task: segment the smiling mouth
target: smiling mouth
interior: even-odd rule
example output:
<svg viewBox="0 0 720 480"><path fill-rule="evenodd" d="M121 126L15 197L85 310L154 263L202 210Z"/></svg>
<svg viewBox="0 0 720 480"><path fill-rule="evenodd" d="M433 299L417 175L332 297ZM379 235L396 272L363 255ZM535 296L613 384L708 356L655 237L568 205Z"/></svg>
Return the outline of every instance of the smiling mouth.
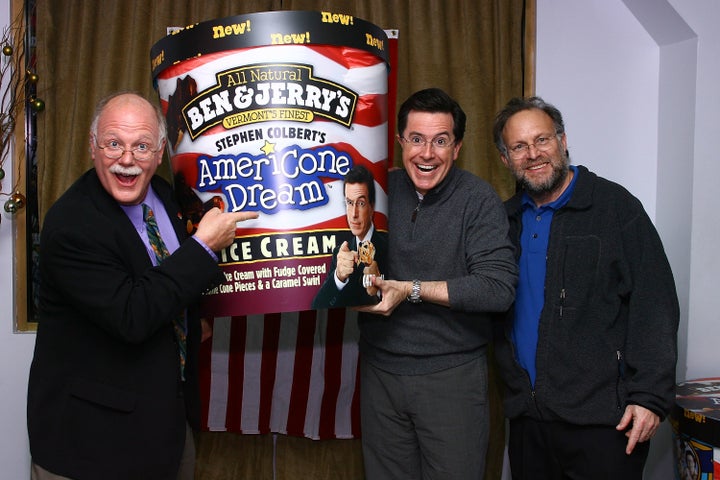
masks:
<svg viewBox="0 0 720 480"><path fill-rule="evenodd" d="M437 166L431 165L426 165L416 164L416 168L422 172L431 172L437 168Z"/></svg>
<svg viewBox="0 0 720 480"><path fill-rule="evenodd" d="M543 163L527 167L527 170L538 170L546 166L549 162L543 162Z"/></svg>
<svg viewBox="0 0 720 480"><path fill-rule="evenodd" d="M119 183L126 185L130 185L131 184L136 180L137 176L135 175L127 175L116 173L115 176Z"/></svg>

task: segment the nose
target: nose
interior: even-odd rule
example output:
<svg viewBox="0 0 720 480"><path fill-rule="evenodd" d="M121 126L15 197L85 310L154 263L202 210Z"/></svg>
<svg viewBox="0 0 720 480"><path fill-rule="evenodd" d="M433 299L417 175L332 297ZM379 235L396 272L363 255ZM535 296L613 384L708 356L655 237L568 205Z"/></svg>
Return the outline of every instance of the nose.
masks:
<svg viewBox="0 0 720 480"><path fill-rule="evenodd" d="M432 143L428 141L422 147L421 152L421 156L426 157L430 157L434 156L434 148Z"/></svg>
<svg viewBox="0 0 720 480"><path fill-rule="evenodd" d="M540 148L539 150L534 143L532 144L528 144L527 149L527 153L528 157L532 158L536 158L540 152Z"/></svg>
<svg viewBox="0 0 720 480"><path fill-rule="evenodd" d="M134 163L135 159L132 150L123 150L122 154L121 154L120 158L117 159L118 162L123 163Z"/></svg>

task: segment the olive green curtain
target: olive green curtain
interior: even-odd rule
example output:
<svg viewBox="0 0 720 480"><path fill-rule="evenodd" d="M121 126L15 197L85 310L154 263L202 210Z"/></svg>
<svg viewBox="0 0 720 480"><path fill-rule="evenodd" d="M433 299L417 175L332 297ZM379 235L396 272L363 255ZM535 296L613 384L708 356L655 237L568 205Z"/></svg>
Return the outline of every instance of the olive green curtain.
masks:
<svg viewBox="0 0 720 480"><path fill-rule="evenodd" d="M399 30L398 104L416 90L432 86L443 88L459 101L468 116L468 126L458 165L488 180L504 199L514 191L514 183L500 162L492 143L491 128L495 112L511 97L528 93L533 79L532 63L534 46L534 0L113 0L36 0L37 96L45 101L45 110L37 116L39 213L41 217L65 189L92 164L89 154L88 130L96 100L116 90L135 90L157 99L151 80L149 54L151 46L166 34L167 26L184 26L221 17L269 10L320 10L353 15L385 28ZM278 479L301 478L363 478L361 455L358 440L315 442L304 439L282 438L278 443ZM199 440L199 479L272 478L272 440L270 436L252 437L224 434L203 434ZM491 394L492 426L487 479L500 478L504 442L504 426L497 380L491 367ZM399 164L399 150L396 144L395 163ZM169 178L169 167L159 172Z"/></svg>
<svg viewBox="0 0 720 480"><path fill-rule="evenodd" d="M523 82L530 73L524 67L526 58L523 31L526 11L534 11L529 0L157 0L37 0L37 49L38 97L45 101L46 108L38 118L38 181L41 218L52 203L91 163L88 151L88 130L94 106L98 99L116 90L137 90L153 98L158 97L151 83L149 53L152 45L165 35L167 26L184 26L216 18L253 12L275 10L321 10L350 14L367 20L383 28L399 29L398 103L418 89L435 86L445 89L460 102L468 117L468 127L458 164L488 180L505 199L514 191L514 183L499 161L491 140L491 127L494 114L510 97L523 94ZM395 163L400 157L396 144Z"/></svg>

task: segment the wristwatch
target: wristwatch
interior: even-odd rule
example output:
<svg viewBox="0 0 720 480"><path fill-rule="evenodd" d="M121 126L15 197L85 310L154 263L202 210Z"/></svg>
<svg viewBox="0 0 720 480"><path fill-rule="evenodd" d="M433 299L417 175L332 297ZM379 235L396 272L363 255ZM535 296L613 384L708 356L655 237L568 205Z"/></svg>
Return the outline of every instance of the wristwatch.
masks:
<svg viewBox="0 0 720 480"><path fill-rule="evenodd" d="M407 298L407 301L414 304L417 304L422 302L420 295L421 282L416 279L412 281L412 289L410 294Z"/></svg>

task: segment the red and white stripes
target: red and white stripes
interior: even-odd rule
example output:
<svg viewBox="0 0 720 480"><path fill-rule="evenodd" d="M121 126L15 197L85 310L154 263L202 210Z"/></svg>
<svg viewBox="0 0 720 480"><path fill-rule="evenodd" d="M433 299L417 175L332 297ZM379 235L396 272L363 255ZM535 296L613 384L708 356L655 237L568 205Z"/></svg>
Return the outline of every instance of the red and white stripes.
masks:
<svg viewBox="0 0 720 480"><path fill-rule="evenodd" d="M228 431L249 434L274 432L317 439L338 438L354 438L359 436L358 346L357 313L351 310L332 309L326 310L232 317L217 317L212 320L213 336L203 344L201 356L201 393L203 397L203 428L212 431Z"/></svg>

